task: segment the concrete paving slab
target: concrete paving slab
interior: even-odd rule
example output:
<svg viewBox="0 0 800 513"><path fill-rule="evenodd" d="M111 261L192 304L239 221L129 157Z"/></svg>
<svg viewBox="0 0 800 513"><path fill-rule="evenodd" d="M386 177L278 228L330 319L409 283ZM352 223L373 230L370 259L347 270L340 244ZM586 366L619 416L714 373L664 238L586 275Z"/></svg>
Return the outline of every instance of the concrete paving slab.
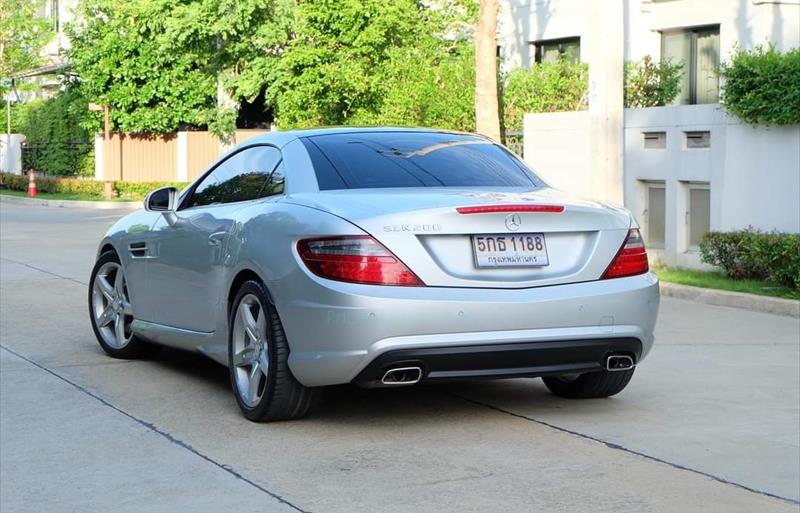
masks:
<svg viewBox="0 0 800 513"><path fill-rule="evenodd" d="M2 511L50 511L55 503L66 511L136 511L232 510L237 496L268 511L270 490L304 511L616 511L797 511L798 429L798 352L791 319L668 299L663 300L656 350L622 395L604 401L566 401L549 396L539 380L464 383L397 390L362 390L343 386L329 390L314 416L299 422L258 425L242 419L230 394L226 369L196 355L167 350L150 361L120 362L103 356L87 322L85 282L99 235L112 220L92 218L97 212L83 212L47 231L50 218L32 206L0 206L0 343L77 386L0 351L0 462ZM137 485L118 493L105 477L111 468L115 479ZM30 248L30 226L52 236L36 242L42 249ZM75 242L75 253L60 254L65 238ZM38 475L65 486L42 487ZM186 475L197 480L199 491L182 483ZM38 453L54 453L50 467ZM38 405L45 405L57 412L48 417ZM94 493L101 495L96 504L88 502ZM113 497L121 497L120 507L113 507Z"/></svg>

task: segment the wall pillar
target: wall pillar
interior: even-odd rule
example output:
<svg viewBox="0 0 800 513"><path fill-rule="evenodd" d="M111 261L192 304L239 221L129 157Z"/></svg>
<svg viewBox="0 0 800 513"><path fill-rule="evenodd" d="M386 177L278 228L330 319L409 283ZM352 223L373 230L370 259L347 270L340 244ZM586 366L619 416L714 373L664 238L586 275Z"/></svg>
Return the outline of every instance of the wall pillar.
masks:
<svg viewBox="0 0 800 513"><path fill-rule="evenodd" d="M581 43L582 48L586 48L589 71L590 158L594 197L622 205L624 198L623 161L624 113L624 0L586 1L588 19L592 20L587 26L586 38Z"/></svg>

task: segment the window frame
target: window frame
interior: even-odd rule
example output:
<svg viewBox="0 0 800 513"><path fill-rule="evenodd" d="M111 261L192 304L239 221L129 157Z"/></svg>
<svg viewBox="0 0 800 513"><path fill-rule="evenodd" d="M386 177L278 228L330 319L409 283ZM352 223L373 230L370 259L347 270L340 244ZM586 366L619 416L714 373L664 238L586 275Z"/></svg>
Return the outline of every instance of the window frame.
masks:
<svg viewBox="0 0 800 513"><path fill-rule="evenodd" d="M699 251L699 244L692 244L692 205L691 194L693 190L708 190L708 221L709 231L711 231L711 182L686 182L686 212L685 217L686 227L686 245L687 251L694 252Z"/></svg>
<svg viewBox="0 0 800 513"><path fill-rule="evenodd" d="M716 31L716 34L719 39L721 33L720 24L709 24L696 26L665 29L659 31L660 37L660 53L662 63L665 53L665 40L664 35L685 34L690 34L689 47L689 61L686 66L689 77L689 99L687 105L698 105L697 100L697 72L698 48L697 44L698 34L703 33ZM718 60L722 59L718 40L717 56ZM720 86L718 81L717 88L717 103L719 103Z"/></svg>
<svg viewBox="0 0 800 513"><path fill-rule="evenodd" d="M570 36L560 38L536 40L529 43L534 48L534 58L533 60L534 64L538 64L542 62L543 52L543 46L558 45L559 57L563 56L566 52L562 49L562 45L577 42L578 49L576 62L581 63L581 57L580 53L581 47L581 36Z"/></svg>
<svg viewBox="0 0 800 513"><path fill-rule="evenodd" d="M270 180L275 170L284 162L284 158L280 148L273 144L269 143L257 143L237 148L217 161L207 170L194 181L191 185L183 194L179 205L177 211L189 210L197 208L216 207L251 201L255 201L271 197L278 196L275 195L260 197L248 200L243 200L232 202L207 205L190 205L192 197L196 189L204 180L224 163L239 154L250 149L262 147L270 147L276 149L279 153L280 157L268 174L267 182ZM288 180L288 173L284 172L284 192L286 189L286 183Z"/></svg>

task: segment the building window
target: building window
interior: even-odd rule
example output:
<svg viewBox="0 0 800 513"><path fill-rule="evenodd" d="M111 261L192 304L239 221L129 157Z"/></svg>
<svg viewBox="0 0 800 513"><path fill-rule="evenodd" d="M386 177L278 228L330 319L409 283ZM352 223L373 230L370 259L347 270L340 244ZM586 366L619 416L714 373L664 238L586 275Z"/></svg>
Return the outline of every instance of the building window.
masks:
<svg viewBox="0 0 800 513"><path fill-rule="evenodd" d="M709 184L704 184L690 183L688 190L687 222L688 226L688 241L690 249L696 249L699 245L702 236L710 230L710 191Z"/></svg>
<svg viewBox="0 0 800 513"><path fill-rule="evenodd" d="M720 62L719 37L719 26L673 31L664 31L661 35L661 60L682 64L683 72L680 93L672 104L679 105L717 103L719 95L719 77L717 72Z"/></svg>
<svg viewBox="0 0 800 513"><path fill-rule="evenodd" d="M564 59L575 64L580 61L580 37L572 37L570 38L538 41L533 43L534 51L534 59L536 63L549 62L556 62L560 59Z"/></svg>
<svg viewBox="0 0 800 513"><path fill-rule="evenodd" d="M647 189L646 204L646 241L649 246L663 248L665 239L666 199L664 182L649 182L645 184Z"/></svg>

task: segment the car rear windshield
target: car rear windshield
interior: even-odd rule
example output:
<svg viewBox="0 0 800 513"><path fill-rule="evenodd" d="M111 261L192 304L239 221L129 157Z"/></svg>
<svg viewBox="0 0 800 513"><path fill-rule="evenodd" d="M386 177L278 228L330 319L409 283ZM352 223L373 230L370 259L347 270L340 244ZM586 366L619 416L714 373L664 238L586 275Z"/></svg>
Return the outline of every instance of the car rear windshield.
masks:
<svg viewBox="0 0 800 513"><path fill-rule="evenodd" d="M311 158L320 190L361 189L400 187L536 187L543 184L526 165L505 149L482 138L470 135L430 132L361 132L321 135L302 138Z"/></svg>

